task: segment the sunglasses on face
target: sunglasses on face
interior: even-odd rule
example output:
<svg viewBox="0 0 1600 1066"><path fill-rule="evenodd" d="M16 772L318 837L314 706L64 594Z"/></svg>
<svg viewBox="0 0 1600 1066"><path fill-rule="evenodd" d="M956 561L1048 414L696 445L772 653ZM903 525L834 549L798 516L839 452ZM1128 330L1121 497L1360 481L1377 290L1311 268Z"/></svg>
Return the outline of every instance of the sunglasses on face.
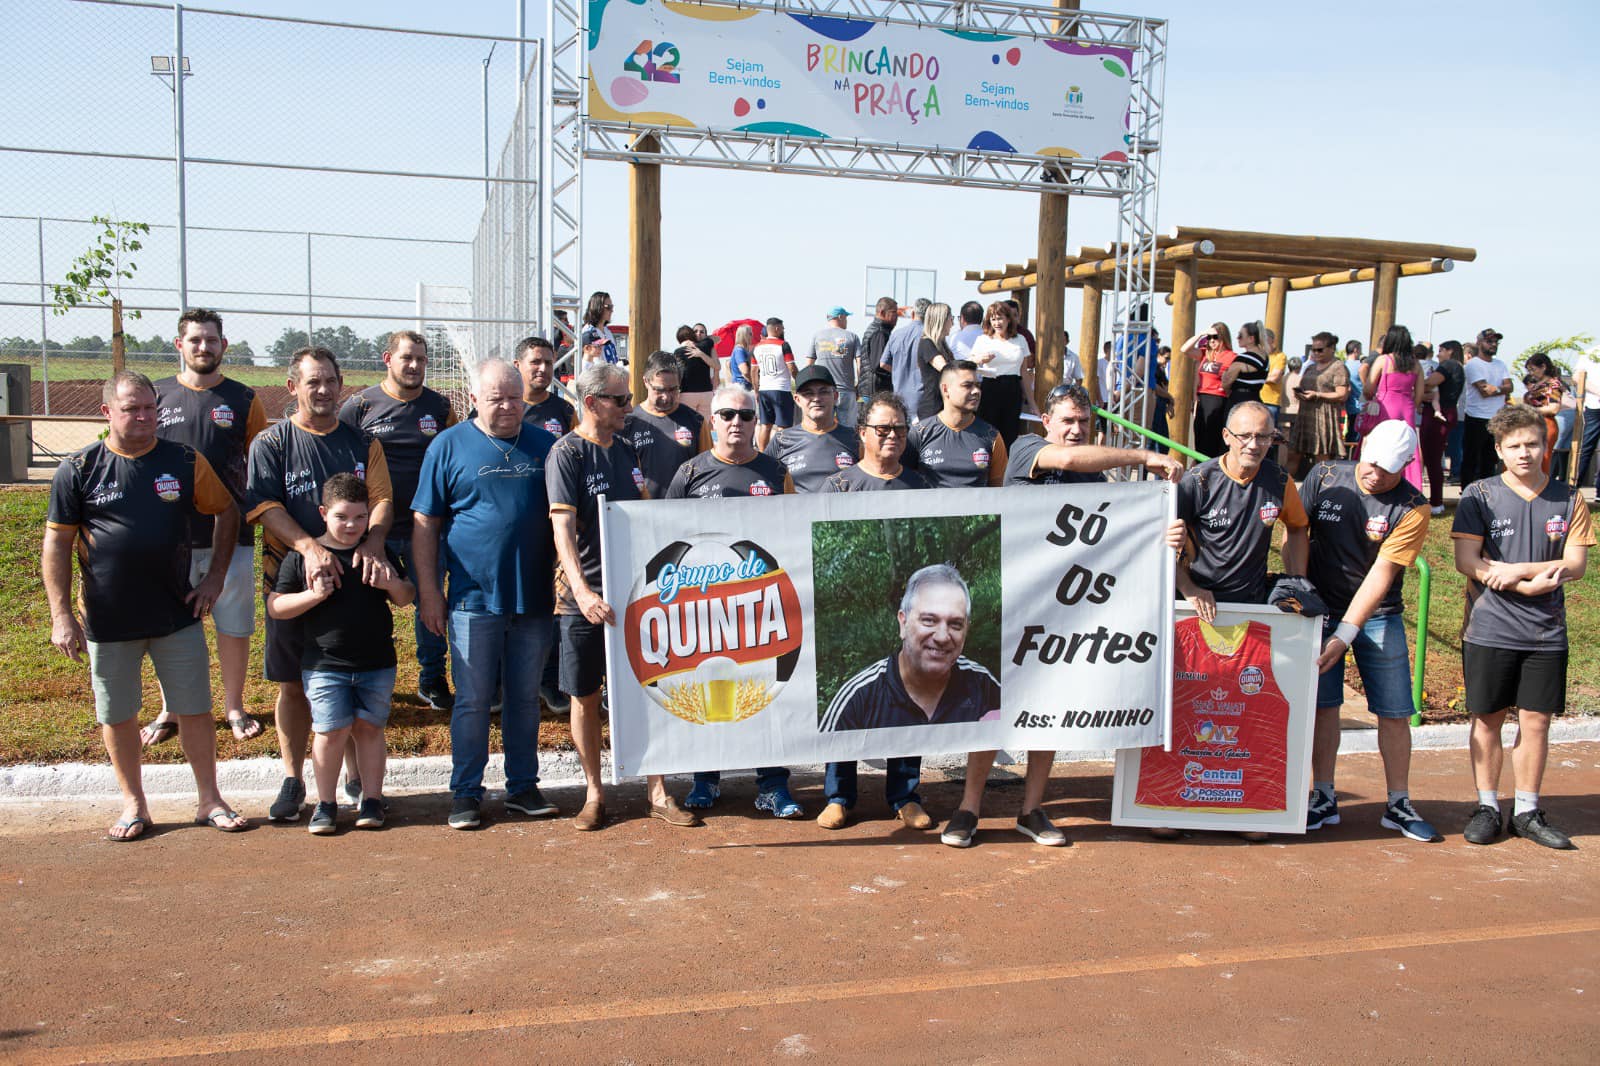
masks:
<svg viewBox="0 0 1600 1066"><path fill-rule="evenodd" d="M720 421L729 422L736 420L743 422L752 422L755 418L755 411L748 409L726 409L717 409L714 413Z"/></svg>
<svg viewBox="0 0 1600 1066"><path fill-rule="evenodd" d="M907 434L909 428L907 424L893 423L895 424L866 425L862 428L872 431L881 438L885 438L893 436L903 436Z"/></svg>

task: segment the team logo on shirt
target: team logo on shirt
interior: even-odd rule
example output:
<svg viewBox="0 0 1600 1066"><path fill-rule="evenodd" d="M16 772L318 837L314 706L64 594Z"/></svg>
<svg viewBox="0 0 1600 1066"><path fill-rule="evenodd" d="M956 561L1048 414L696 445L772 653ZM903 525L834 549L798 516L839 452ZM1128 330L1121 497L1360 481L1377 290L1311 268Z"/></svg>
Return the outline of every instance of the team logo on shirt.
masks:
<svg viewBox="0 0 1600 1066"><path fill-rule="evenodd" d="M694 435L688 427L680 426L674 431L674 438L677 444L686 448L694 446Z"/></svg>
<svg viewBox="0 0 1600 1066"><path fill-rule="evenodd" d="M796 589L778 561L758 543L719 534L669 543L650 560L635 583L624 615L623 630L630 669L652 700L674 716L697 725L743 721L766 709L792 675L801 651L803 618Z"/></svg>
<svg viewBox="0 0 1600 1066"><path fill-rule="evenodd" d="M435 435L439 432L439 426L435 417L430 414L422 414L418 421L418 429L424 436L431 437Z"/></svg>
<svg viewBox="0 0 1600 1066"><path fill-rule="evenodd" d="M1268 501L1259 510L1259 517L1264 524L1271 525L1277 521L1281 513L1281 506L1275 501Z"/></svg>
<svg viewBox="0 0 1600 1066"><path fill-rule="evenodd" d="M847 452L841 451L835 454L834 460L836 468L841 470L855 465L855 458Z"/></svg>
<svg viewBox="0 0 1600 1066"><path fill-rule="evenodd" d="M645 480L640 468L634 467L631 472L632 478L638 490L642 492L645 487Z"/></svg>
<svg viewBox="0 0 1600 1066"><path fill-rule="evenodd" d="M557 418L549 418L543 424L543 428L548 432L556 436L562 435L562 423Z"/></svg>
<svg viewBox="0 0 1600 1066"><path fill-rule="evenodd" d="M1553 542L1560 541L1568 534L1569 524L1565 516L1555 515L1548 519L1545 524L1545 531L1548 538Z"/></svg>
<svg viewBox="0 0 1600 1066"><path fill-rule="evenodd" d="M154 482L154 489L157 496L165 502L175 502L180 498L182 491L182 485L179 479L171 474L164 473L157 476Z"/></svg>
<svg viewBox="0 0 1600 1066"><path fill-rule="evenodd" d="M972 460L975 466L980 469L987 469L990 462L990 453L987 449L979 448L972 453Z"/></svg>
<svg viewBox="0 0 1600 1066"><path fill-rule="evenodd" d="M1248 666L1241 671L1238 678L1238 686L1245 695L1255 695L1261 691L1265 683L1265 676L1262 670L1256 666Z"/></svg>
<svg viewBox="0 0 1600 1066"><path fill-rule="evenodd" d="M1365 527L1365 532L1368 539L1374 542L1381 542L1390 531L1390 522L1386 516L1378 515L1368 518Z"/></svg>
<svg viewBox="0 0 1600 1066"><path fill-rule="evenodd" d="M772 486L763 480L758 479L750 486L749 495L755 497L762 497L771 496L773 492Z"/></svg>
<svg viewBox="0 0 1600 1066"><path fill-rule="evenodd" d="M353 472L357 478L365 481L366 477L366 463L357 461Z"/></svg>
<svg viewBox="0 0 1600 1066"><path fill-rule="evenodd" d="M210 419L218 428L228 429L233 426L235 419L235 413L229 405L223 403L212 409L210 413Z"/></svg>

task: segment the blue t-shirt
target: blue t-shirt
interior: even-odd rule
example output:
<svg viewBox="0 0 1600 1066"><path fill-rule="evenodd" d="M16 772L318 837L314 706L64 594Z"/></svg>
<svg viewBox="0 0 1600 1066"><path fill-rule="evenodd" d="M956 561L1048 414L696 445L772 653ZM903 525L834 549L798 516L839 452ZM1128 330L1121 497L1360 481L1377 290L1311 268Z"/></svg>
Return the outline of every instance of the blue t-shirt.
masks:
<svg viewBox="0 0 1600 1066"><path fill-rule="evenodd" d="M751 387L746 373L751 361L748 351L741 346L735 345L730 356L729 365L732 382L747 388Z"/></svg>
<svg viewBox="0 0 1600 1066"><path fill-rule="evenodd" d="M447 595L449 609L502 614L550 614L553 608L554 547L545 482L546 457L557 438L540 428L523 422L516 440L492 438L473 421L444 430L425 454L412 507L417 513L450 520L442 539L441 564L448 578Z"/></svg>

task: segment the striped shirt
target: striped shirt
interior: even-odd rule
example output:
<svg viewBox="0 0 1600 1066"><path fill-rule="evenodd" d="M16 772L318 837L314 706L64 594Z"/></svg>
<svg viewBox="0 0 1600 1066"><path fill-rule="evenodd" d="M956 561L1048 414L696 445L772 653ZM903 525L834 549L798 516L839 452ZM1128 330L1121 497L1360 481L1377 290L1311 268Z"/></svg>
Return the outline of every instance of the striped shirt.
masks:
<svg viewBox="0 0 1600 1066"><path fill-rule="evenodd" d="M994 676L980 664L963 656L957 659L938 704L931 716L923 711L907 692L900 674L897 651L867 667L845 682L827 708L820 728L825 731L891 728L920 725L977 722L1000 709L1000 686Z"/></svg>

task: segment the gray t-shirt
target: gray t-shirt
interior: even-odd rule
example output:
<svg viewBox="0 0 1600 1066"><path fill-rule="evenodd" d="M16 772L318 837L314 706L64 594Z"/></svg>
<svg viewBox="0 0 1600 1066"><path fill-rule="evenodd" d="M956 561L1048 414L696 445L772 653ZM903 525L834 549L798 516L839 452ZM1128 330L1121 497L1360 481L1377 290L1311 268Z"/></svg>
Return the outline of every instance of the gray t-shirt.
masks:
<svg viewBox="0 0 1600 1066"><path fill-rule="evenodd" d="M703 416L689 406L681 404L666 415L658 415L644 407L636 407L627 417L621 434L633 447L645 479L645 488L650 498L659 499L671 483L680 466L710 444L705 437Z"/></svg>
<svg viewBox="0 0 1600 1066"><path fill-rule="evenodd" d="M1020 433L1011 446L1005 469L1004 485L1101 483L1106 481L1104 473L1036 469L1036 462L1041 452L1052 444L1045 438L1034 433Z"/></svg>
<svg viewBox="0 0 1600 1066"><path fill-rule="evenodd" d="M1527 498L1502 475L1479 480L1464 490L1453 521L1452 538L1481 541L1487 559L1513 563L1556 563L1562 559L1568 542L1593 547L1596 541L1587 504L1570 486L1552 479L1533 498ZM1467 588L1467 616L1462 632L1462 641L1480 646L1512 650L1565 651L1568 645L1563 587L1532 598L1513 591L1499 592L1473 580Z"/></svg>
<svg viewBox="0 0 1600 1066"><path fill-rule="evenodd" d="M904 462L923 471L935 487L982 487L1000 484L1006 467L1006 446L997 429L977 417L963 429L950 429L938 415L921 420L911 428Z"/></svg>
<svg viewBox="0 0 1600 1066"><path fill-rule="evenodd" d="M812 339L810 357L818 365L829 371L840 391L854 392L857 388L860 341L856 334L848 330L830 326L818 331Z"/></svg>
<svg viewBox="0 0 1600 1066"><path fill-rule="evenodd" d="M775 457L786 467L798 494L821 492L823 483L834 474L855 464L860 454L860 440L856 430L837 424L833 429L822 433L814 433L800 426L779 429L767 444L766 453Z"/></svg>

